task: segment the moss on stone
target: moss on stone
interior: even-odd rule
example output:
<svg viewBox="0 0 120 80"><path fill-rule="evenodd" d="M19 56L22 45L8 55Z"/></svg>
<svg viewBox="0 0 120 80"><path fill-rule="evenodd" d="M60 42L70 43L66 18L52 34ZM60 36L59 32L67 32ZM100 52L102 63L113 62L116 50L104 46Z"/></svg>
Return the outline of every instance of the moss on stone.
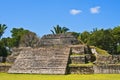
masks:
<svg viewBox="0 0 120 80"><path fill-rule="evenodd" d="M0 66L11 66L13 64L9 63L0 63Z"/></svg>
<svg viewBox="0 0 120 80"><path fill-rule="evenodd" d="M70 55L70 57L85 57L85 55L82 55L77 54L73 55Z"/></svg>
<svg viewBox="0 0 120 80"><path fill-rule="evenodd" d="M94 65L92 63L88 63L86 64L69 64L69 67L81 67L79 66L84 67L89 67Z"/></svg>
<svg viewBox="0 0 120 80"><path fill-rule="evenodd" d="M94 46L90 46L91 48L95 48L98 54L101 55L109 56L110 55L107 51Z"/></svg>

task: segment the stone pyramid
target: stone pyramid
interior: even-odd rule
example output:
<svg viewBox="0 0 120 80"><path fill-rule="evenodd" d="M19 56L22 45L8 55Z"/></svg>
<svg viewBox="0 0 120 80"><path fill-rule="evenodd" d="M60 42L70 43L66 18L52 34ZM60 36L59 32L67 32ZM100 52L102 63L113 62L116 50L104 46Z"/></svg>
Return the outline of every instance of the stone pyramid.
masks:
<svg viewBox="0 0 120 80"><path fill-rule="evenodd" d="M66 74L68 59L69 59L70 48L56 48L49 47L47 48L34 48L36 49L30 48L20 48L23 50L21 50L19 55L12 66L9 70L8 73L29 73L44 74Z"/></svg>

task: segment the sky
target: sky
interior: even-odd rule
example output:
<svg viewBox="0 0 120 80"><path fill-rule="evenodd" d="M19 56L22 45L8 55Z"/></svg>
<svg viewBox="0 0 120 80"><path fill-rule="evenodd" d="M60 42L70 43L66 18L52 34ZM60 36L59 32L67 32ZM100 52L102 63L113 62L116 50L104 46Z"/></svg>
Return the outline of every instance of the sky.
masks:
<svg viewBox="0 0 120 80"><path fill-rule="evenodd" d="M2 36L7 37L11 35L10 30L11 32L12 28L18 28L22 27L23 28L31 31L36 33L39 37L41 37L46 34L51 34L51 30L53 29L53 26L59 25L62 27L66 27L70 29L70 31L79 32L87 31L91 31L95 28L101 29L102 28L106 29L110 28L114 28L116 26L120 25L120 0L0 0L0 24L6 24L8 28L6 30L4 35Z"/></svg>

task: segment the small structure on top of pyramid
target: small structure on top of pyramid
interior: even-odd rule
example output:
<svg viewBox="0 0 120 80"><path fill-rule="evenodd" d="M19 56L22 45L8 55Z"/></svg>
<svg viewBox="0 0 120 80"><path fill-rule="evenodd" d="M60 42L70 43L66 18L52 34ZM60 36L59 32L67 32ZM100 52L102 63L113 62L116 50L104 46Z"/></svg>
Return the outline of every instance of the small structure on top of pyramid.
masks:
<svg viewBox="0 0 120 80"><path fill-rule="evenodd" d="M58 45L56 46L63 45L75 45L81 43L70 33L66 33L62 34L51 34L45 35L41 38L40 42L40 46L43 46L41 47L46 46L53 46Z"/></svg>

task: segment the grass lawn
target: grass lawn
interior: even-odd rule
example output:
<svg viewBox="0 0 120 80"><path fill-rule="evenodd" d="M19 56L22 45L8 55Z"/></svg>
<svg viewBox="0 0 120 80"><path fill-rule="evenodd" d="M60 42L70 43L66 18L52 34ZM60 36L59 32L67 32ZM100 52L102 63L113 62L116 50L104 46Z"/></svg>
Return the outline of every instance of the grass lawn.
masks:
<svg viewBox="0 0 120 80"><path fill-rule="evenodd" d="M0 80L120 80L120 74L97 74L83 75L76 75L78 74L74 75L73 74L71 75L44 75L30 74L14 74L0 73Z"/></svg>

